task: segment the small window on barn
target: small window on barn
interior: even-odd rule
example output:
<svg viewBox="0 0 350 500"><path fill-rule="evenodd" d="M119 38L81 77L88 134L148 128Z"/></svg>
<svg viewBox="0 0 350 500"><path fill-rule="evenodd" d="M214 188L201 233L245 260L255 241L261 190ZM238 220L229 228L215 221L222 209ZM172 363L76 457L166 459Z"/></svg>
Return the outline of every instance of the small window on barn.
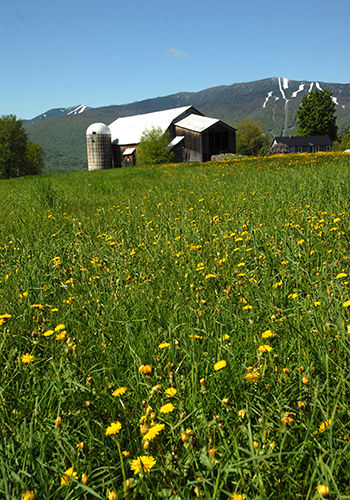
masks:
<svg viewBox="0 0 350 500"><path fill-rule="evenodd" d="M298 148L298 152L302 152L302 148L300 145Z"/></svg>
<svg viewBox="0 0 350 500"><path fill-rule="evenodd" d="M291 153L295 153L295 147L293 147L295 146L291 147Z"/></svg>
<svg viewBox="0 0 350 500"><path fill-rule="evenodd" d="M319 146L315 146L315 152L319 152L320 150Z"/></svg>
<svg viewBox="0 0 350 500"><path fill-rule="evenodd" d="M331 151L331 146L329 145L326 146L326 150L327 152Z"/></svg>

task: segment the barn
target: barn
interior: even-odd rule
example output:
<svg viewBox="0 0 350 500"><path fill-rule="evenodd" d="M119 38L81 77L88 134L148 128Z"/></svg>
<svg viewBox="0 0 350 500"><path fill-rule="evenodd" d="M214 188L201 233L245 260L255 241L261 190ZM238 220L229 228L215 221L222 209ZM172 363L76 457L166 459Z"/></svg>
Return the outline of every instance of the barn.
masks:
<svg viewBox="0 0 350 500"><path fill-rule="evenodd" d="M155 127L160 127L163 132L168 131L171 140L169 146L174 153L173 161L177 163L187 161L209 161L212 155L227 152L236 153L236 129L224 123L218 119L206 117L191 105L188 106L126 117L118 118L107 127L111 136L112 160L113 167L136 165L136 152L137 146L145 129L149 130ZM92 143L91 132L92 125L90 125L87 136L88 155L95 143ZM89 163L89 171L100 167L90 166L90 157L88 157ZM98 124L101 130L103 124Z"/></svg>

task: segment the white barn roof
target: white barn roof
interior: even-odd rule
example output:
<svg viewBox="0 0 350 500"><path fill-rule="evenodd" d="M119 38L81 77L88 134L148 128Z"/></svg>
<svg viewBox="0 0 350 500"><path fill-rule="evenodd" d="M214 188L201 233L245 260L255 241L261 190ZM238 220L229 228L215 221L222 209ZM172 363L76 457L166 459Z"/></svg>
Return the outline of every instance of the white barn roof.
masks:
<svg viewBox="0 0 350 500"><path fill-rule="evenodd" d="M192 131L198 132L202 132L216 123L220 121L219 119L210 118L205 116L195 115L197 114L192 114L175 123L175 125Z"/></svg>
<svg viewBox="0 0 350 500"><path fill-rule="evenodd" d="M176 108L162 111L119 118L110 124L109 126L112 136L112 142L116 142L120 145L129 145L138 144L145 129L150 129L154 127L160 127L164 133L173 122L184 113L192 108L192 106L186 106L184 107Z"/></svg>

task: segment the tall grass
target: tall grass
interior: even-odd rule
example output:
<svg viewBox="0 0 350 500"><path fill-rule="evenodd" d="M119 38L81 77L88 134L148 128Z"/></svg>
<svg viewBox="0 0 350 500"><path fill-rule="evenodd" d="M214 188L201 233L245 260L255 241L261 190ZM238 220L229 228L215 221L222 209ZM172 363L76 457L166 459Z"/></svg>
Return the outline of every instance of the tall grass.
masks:
<svg viewBox="0 0 350 500"><path fill-rule="evenodd" d="M231 499L321 498L320 492L330 498L350 498L349 363L350 346L349 257L349 155L331 153L224 162L75 173L2 181L0 219L0 370L0 497L7 499L106 499L189 499L194 498Z"/></svg>

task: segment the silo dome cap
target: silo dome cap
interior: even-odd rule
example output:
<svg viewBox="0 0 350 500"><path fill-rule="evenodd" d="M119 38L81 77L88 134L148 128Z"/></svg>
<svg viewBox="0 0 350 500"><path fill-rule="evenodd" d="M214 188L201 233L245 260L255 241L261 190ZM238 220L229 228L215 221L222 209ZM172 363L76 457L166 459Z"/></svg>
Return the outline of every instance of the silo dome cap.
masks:
<svg viewBox="0 0 350 500"><path fill-rule="evenodd" d="M96 134L111 135L111 132L108 126L103 123L94 123L89 126L86 131L86 135Z"/></svg>

